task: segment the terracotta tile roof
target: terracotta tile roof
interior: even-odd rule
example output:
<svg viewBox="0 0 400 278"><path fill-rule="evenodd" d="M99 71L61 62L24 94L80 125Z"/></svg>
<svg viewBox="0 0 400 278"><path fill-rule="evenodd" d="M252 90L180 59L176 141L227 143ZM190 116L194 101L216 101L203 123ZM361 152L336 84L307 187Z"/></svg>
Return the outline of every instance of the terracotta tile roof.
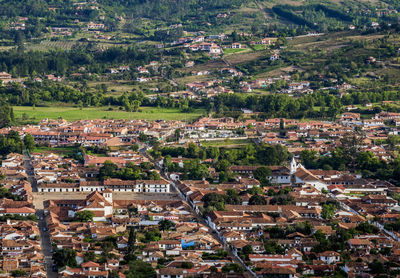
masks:
<svg viewBox="0 0 400 278"><path fill-rule="evenodd" d="M84 268L99 267L101 266L97 263L90 261L88 262L83 263L80 265Z"/></svg>

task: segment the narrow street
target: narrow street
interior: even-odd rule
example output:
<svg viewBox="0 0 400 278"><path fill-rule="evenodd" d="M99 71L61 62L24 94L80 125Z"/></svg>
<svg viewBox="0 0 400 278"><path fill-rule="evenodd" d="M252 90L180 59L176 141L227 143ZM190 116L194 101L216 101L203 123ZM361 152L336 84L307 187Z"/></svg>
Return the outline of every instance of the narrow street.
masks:
<svg viewBox="0 0 400 278"><path fill-rule="evenodd" d="M48 278L58 278L58 273L53 271L52 266L52 249L49 232L48 232L43 209L39 209L35 204L35 199L34 201L35 208L36 210L36 214L38 218L38 226L40 234L40 240L42 251L44 255L44 264L47 275ZM32 188L32 192L37 192L37 183L34 175L34 171L31 158L26 150L23 152L24 156L24 164L25 170L28 176L28 180L30 183ZM43 201L42 204L43 207Z"/></svg>
<svg viewBox="0 0 400 278"><path fill-rule="evenodd" d="M24 150L23 154L24 156L24 165L26 173L28 176L28 180L30 183L32 188L32 192L36 192L38 191L37 187L37 183L35 178L34 175L34 171L31 158L27 150Z"/></svg>
<svg viewBox="0 0 400 278"><path fill-rule="evenodd" d="M58 277L58 273L53 271L52 264L52 249L49 232L48 231L45 219L44 210L40 209L41 210L37 209L36 212L37 217L38 215L38 224L40 232L41 245L42 251L44 255L44 262L47 275L48 278L56 278Z"/></svg>

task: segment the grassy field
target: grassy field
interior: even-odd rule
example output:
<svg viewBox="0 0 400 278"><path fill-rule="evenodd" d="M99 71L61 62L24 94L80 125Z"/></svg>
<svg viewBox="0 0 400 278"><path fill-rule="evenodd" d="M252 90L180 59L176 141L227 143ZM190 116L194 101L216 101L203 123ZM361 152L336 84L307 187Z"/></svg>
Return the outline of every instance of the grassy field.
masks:
<svg viewBox="0 0 400 278"><path fill-rule="evenodd" d="M33 153L44 153L42 154L49 153L53 153L58 154L63 156L67 156L72 154L76 152L77 148L75 147L51 147L41 146L37 146L30 152Z"/></svg>
<svg viewBox="0 0 400 278"><path fill-rule="evenodd" d="M248 53L249 49L245 48L237 49L239 48L234 49L236 48L227 48L223 50L223 51L225 55L230 54L238 53L239 52L243 52L247 50Z"/></svg>
<svg viewBox="0 0 400 278"><path fill-rule="evenodd" d="M84 46L88 44L88 42L81 42L73 40L62 40L56 41L44 40L39 43L30 43L26 45L27 50L42 51L47 51L51 49L56 49L69 50L75 45L84 45ZM98 44L102 49L106 49L110 47L117 46L125 46L122 44L106 42L97 42Z"/></svg>
<svg viewBox="0 0 400 278"><path fill-rule="evenodd" d="M265 45L256 45L258 44L251 46L255 49L254 50L258 51L268 49L269 47Z"/></svg>
<svg viewBox="0 0 400 278"><path fill-rule="evenodd" d="M97 91L96 86L102 85L103 84L107 86L107 90L108 94L107 95L119 96L123 94L125 92L131 92L139 87L138 85L134 85L130 84L132 83L131 81L117 80L114 80L110 81L89 81L88 84L89 88L94 91ZM71 82L72 85L75 82Z"/></svg>
<svg viewBox="0 0 400 278"><path fill-rule="evenodd" d="M265 58L266 54L264 51L259 52L259 51L256 52L249 52L237 53L234 55L229 55L225 57L224 57L227 62L234 65L247 62L249 61L256 60L264 56Z"/></svg>
<svg viewBox="0 0 400 278"><path fill-rule="evenodd" d="M209 146L216 147L235 147L249 144L253 143L253 141L248 139L229 139L227 140L209 141L202 141L200 142L202 146L209 147Z"/></svg>
<svg viewBox="0 0 400 278"><path fill-rule="evenodd" d="M142 107L140 112L126 112L122 110L117 110L118 108L114 107L112 111L108 111L108 107L93 107L80 109L76 107L35 107L37 108L22 106L14 106L14 113L16 118L21 118L24 113L31 119L32 118L37 122L46 118L55 119L61 117L69 121L85 119L123 119L158 120L180 120L191 121L203 115L205 111L201 109L197 109L192 113L183 113L179 111L179 109L158 108L150 107Z"/></svg>

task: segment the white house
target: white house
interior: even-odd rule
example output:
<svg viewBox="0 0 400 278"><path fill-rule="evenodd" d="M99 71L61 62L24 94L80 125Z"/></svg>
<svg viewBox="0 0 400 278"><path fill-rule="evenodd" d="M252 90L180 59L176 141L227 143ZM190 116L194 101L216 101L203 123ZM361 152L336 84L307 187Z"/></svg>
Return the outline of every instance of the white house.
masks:
<svg viewBox="0 0 400 278"><path fill-rule="evenodd" d="M338 252L332 251L324 251L326 252L319 253L317 257L318 257L318 259L326 263L327 264L335 264L338 262L340 262L340 255Z"/></svg>

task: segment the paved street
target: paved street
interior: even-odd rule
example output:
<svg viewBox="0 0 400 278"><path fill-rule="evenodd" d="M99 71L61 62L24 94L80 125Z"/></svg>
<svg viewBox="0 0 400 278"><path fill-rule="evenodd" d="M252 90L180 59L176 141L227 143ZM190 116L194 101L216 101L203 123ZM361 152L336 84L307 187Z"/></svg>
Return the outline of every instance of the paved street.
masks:
<svg viewBox="0 0 400 278"><path fill-rule="evenodd" d="M28 180L31 184L34 198L34 203L36 210L36 214L38 218L38 226L40 234L40 240L42 251L44 255L44 263L48 278L58 278L58 273L53 271L52 266L52 254L51 252L52 248L49 234L44 216L43 205L43 200L37 199L34 197L38 194L37 191L37 184L36 180L34 176L34 172L31 159L29 156L27 151L24 151L24 165L26 172L28 175Z"/></svg>
<svg viewBox="0 0 400 278"><path fill-rule="evenodd" d="M34 176L34 171L31 158L29 156L27 151L25 149L23 153L24 157L24 164L25 170L28 176L28 180L31 184L32 188L32 192L37 192L37 184L36 180Z"/></svg>
<svg viewBox="0 0 400 278"><path fill-rule="evenodd" d="M52 247L51 245L49 233L46 227L46 222L44 219L44 211L41 209L36 211L39 220L38 221L38 227L39 225L41 243L42 251L45 257L45 265L47 273L47 277L50 278L54 278L58 277L58 276L57 272L54 272L52 268L52 252L51 254Z"/></svg>

